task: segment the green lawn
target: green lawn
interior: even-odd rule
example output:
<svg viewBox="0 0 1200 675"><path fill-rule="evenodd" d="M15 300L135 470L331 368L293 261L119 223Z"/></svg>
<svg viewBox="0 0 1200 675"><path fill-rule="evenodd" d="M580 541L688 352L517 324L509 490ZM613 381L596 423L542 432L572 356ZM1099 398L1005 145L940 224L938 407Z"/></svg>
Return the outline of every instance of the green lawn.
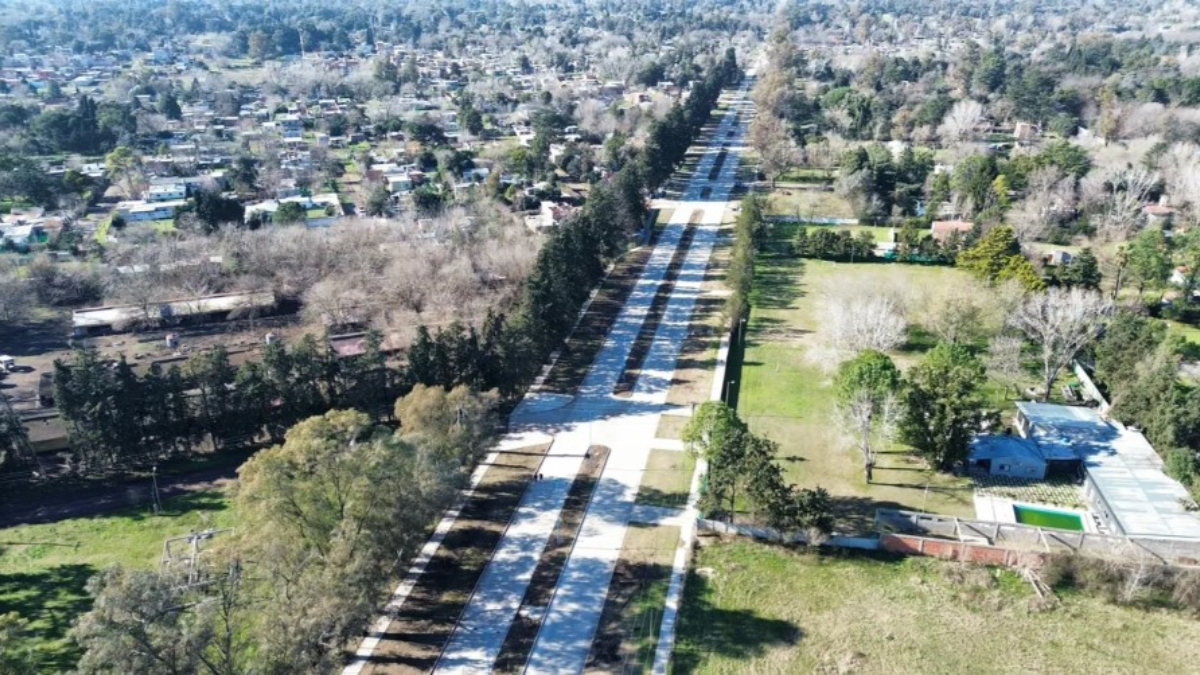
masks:
<svg viewBox="0 0 1200 675"><path fill-rule="evenodd" d="M825 183L832 183L837 177L837 172L833 170L814 168L793 168L778 176L777 181L782 182L802 182Z"/></svg>
<svg viewBox="0 0 1200 675"><path fill-rule="evenodd" d="M922 558L822 556L743 540L704 546L698 552L686 587L671 673L853 673L857 674L960 673L1192 673L1200 656L1200 622L1179 612L1122 607L1076 593L1061 593L1062 606L1039 611L1032 588L1012 572Z"/></svg>
<svg viewBox="0 0 1200 675"><path fill-rule="evenodd" d="M225 494L219 490L189 494L163 501L164 516L153 516L145 508L129 509L98 517L72 519L50 524L13 527L0 531L0 614L16 612L31 622L32 634L28 641L38 662L30 670L61 671L69 669L78 657L77 649L65 638L73 619L89 609L91 602L85 588L88 579L100 569L113 564L147 568L156 566L159 562L165 539L210 527L230 527L235 521Z"/></svg>
<svg viewBox="0 0 1200 675"><path fill-rule="evenodd" d="M831 229L835 231L848 231L851 235L856 237L862 232L866 232L870 234L876 242L891 242L893 228L887 227L878 227L867 225L837 225L833 226L823 225L810 225L805 227L806 231L810 233L823 229Z"/></svg>
<svg viewBox="0 0 1200 675"><path fill-rule="evenodd" d="M1168 320L1162 320L1167 324L1169 333L1180 336L1187 341L1196 344L1200 344L1200 327L1190 325Z"/></svg>
<svg viewBox="0 0 1200 675"><path fill-rule="evenodd" d="M970 481L926 470L924 464L898 446L880 456L872 485L865 484L860 459L841 437L833 422L832 364L817 363L808 354L822 326L817 312L819 288L852 280L882 288L939 285L952 288L966 280L965 273L952 268L891 264L851 264L799 259L770 253L771 246L758 259L744 362L735 393L739 414L752 428L779 443L782 465L789 479L804 487L824 486L835 499L839 530L850 531L869 529L876 507L901 508L964 516L974 515ZM902 368L912 364L933 341L913 338L911 346L892 355ZM776 228L775 236L788 237L788 228Z"/></svg>

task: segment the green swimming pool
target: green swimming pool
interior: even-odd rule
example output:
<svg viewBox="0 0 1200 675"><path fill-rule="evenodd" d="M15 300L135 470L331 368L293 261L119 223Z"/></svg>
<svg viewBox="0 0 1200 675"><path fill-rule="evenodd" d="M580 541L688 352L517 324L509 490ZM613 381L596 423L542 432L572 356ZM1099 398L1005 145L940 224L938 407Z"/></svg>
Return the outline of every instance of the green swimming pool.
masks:
<svg viewBox="0 0 1200 675"><path fill-rule="evenodd" d="M1075 531L1084 531L1083 521L1079 514L1068 512L1024 506L1013 505L1016 521L1022 524L1041 527Z"/></svg>

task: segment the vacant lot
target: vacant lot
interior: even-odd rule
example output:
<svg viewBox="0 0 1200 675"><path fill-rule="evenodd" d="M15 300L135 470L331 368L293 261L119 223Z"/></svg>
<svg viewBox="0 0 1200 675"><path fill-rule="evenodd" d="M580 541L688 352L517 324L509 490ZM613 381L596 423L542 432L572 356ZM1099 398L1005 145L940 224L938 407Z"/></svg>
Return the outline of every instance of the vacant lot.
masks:
<svg viewBox="0 0 1200 675"><path fill-rule="evenodd" d="M837 432L833 414L832 364L816 362L809 353L821 328L816 289L853 281L880 288L951 287L966 280L965 273L952 268L888 264L852 264L805 260L767 252L759 256L745 358L736 393L739 413L755 430L778 442L787 477L804 487L823 486L835 497L840 529L854 531L868 527L876 507L902 508L966 516L974 513L968 481L928 471L901 446L881 456L875 472L875 484L864 483L860 459ZM900 366L910 365L930 345L916 340L913 345L892 355ZM776 228L782 237L789 228Z"/></svg>
<svg viewBox="0 0 1200 675"><path fill-rule="evenodd" d="M165 539L209 527L224 528L236 523L236 518L223 491L209 491L163 500L164 515L154 516L145 508L122 510L104 516L66 520L50 524L21 526L0 530L0 615L14 611L31 622L31 634L27 640L36 658L29 671L69 671L80 654L65 637L74 619L90 608L91 600L85 589L88 579L102 568L115 564L145 568L158 566Z"/></svg>
<svg viewBox="0 0 1200 675"><path fill-rule="evenodd" d="M1074 593L1062 595L1060 608L1039 610L1033 590L1014 573L920 558L828 557L744 541L715 543L701 549L686 587L673 673L1152 673L1193 672L1200 654L1200 622L1179 613L1126 608Z"/></svg>
<svg viewBox="0 0 1200 675"><path fill-rule="evenodd" d="M810 189L790 189L778 188L770 194L767 211L768 215L790 216L804 218L854 218L853 209L847 200L830 191Z"/></svg>

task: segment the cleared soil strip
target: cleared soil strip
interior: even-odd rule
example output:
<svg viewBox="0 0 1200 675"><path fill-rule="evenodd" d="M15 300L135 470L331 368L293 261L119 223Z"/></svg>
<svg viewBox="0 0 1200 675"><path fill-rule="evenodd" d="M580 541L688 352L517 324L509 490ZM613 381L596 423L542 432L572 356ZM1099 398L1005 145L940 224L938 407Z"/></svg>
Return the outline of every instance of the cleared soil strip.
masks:
<svg viewBox="0 0 1200 675"><path fill-rule="evenodd" d="M698 209L691 216L673 256L662 283L659 287L637 336L630 350L622 373L614 390L616 395L627 395L631 393L635 385L645 359L650 350L659 325L663 317L696 231L696 224L704 214Z"/></svg>
<svg viewBox="0 0 1200 675"><path fill-rule="evenodd" d="M654 248L652 244L631 252L619 261L602 284L594 300L570 339L565 345L562 353L543 383L542 391L569 394L578 389L616 320L626 300L636 286Z"/></svg>
<svg viewBox="0 0 1200 675"><path fill-rule="evenodd" d="M510 627L495 665L494 672L517 673L524 669L541 624L541 619L552 599L554 592L587 510L590 501L608 458L610 448L593 445L589 451L590 459L584 462L571 486L554 530L555 534L547 544L535 569L516 617Z"/></svg>
<svg viewBox="0 0 1200 675"><path fill-rule="evenodd" d="M680 536L680 527L631 524L627 532L608 592L598 628L584 673L614 673L629 674L649 672L653 663L671 572L671 567Z"/></svg>
<svg viewBox="0 0 1200 675"><path fill-rule="evenodd" d="M493 465L488 468L476 489L474 496L469 500L387 630L364 673L427 673L433 668L490 557L550 445L546 444L500 453Z"/></svg>
<svg viewBox="0 0 1200 675"><path fill-rule="evenodd" d="M722 149L717 156L711 169L708 175L708 180L713 181L719 176L728 154L726 150Z"/></svg>

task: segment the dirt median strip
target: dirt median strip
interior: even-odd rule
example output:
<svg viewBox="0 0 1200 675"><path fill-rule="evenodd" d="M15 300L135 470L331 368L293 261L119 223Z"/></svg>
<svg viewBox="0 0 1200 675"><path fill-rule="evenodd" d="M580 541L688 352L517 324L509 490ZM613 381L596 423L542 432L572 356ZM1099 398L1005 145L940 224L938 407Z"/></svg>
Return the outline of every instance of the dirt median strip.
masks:
<svg viewBox="0 0 1200 675"><path fill-rule="evenodd" d="M578 389L616 321L627 299L635 288L653 251L653 245L648 245L631 252L615 265L612 271L601 285L593 302L542 385L542 390L555 393L571 394Z"/></svg>
<svg viewBox="0 0 1200 675"><path fill-rule="evenodd" d="M472 498L468 501L394 619L364 671L369 674L394 673L427 673L434 667L477 583L517 508L525 491L550 446L546 444L500 453L495 463L487 469Z"/></svg>
<svg viewBox="0 0 1200 675"><path fill-rule="evenodd" d="M494 672L515 673L523 670L533 647L538 631L568 558L609 455L609 447L592 446L589 451L589 458L583 463L570 488L552 536L545 548L531 578L524 597L504 642L494 668Z"/></svg>
<svg viewBox="0 0 1200 675"><path fill-rule="evenodd" d="M607 595L604 608L585 668L585 673L614 673L629 674L649 672L652 667L676 548L679 544L680 528L676 526L631 524L628 529Z"/></svg>
<svg viewBox="0 0 1200 675"><path fill-rule="evenodd" d="M614 389L614 395L623 396L631 394L641 373L641 369L654 341L658 327L662 320L696 232L697 228L696 224L703 215L698 209L692 215L680 239L668 268L630 350L621 375Z"/></svg>

